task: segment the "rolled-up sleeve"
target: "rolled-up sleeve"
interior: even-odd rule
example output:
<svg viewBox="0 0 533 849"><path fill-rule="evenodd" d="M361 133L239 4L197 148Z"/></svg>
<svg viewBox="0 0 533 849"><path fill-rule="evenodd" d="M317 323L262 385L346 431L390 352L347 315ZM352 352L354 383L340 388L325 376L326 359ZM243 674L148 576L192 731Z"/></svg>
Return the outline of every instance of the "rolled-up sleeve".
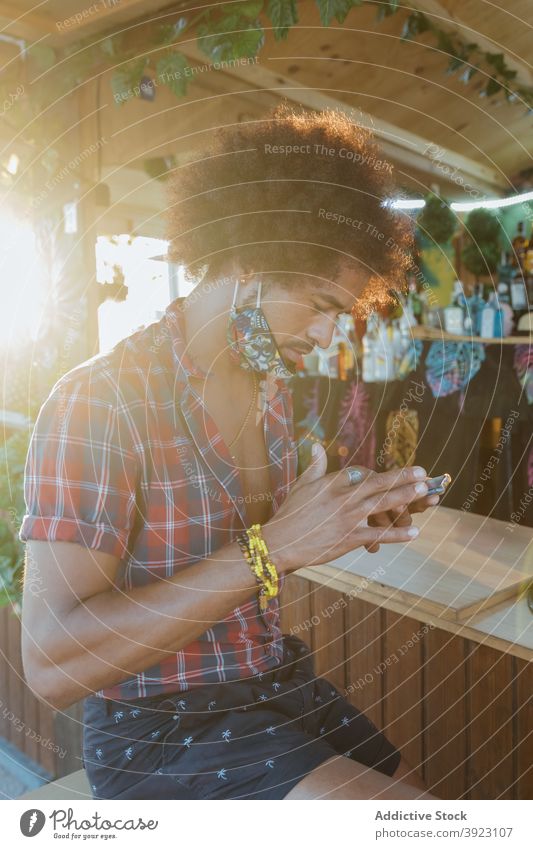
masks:
<svg viewBox="0 0 533 849"><path fill-rule="evenodd" d="M123 558L128 548L128 541L135 519L139 463L133 447L126 420L116 404L92 394L90 381L86 379L71 379L56 385L40 410L31 438L25 465L24 493L26 509L19 533L20 540L41 540L73 542Z"/></svg>

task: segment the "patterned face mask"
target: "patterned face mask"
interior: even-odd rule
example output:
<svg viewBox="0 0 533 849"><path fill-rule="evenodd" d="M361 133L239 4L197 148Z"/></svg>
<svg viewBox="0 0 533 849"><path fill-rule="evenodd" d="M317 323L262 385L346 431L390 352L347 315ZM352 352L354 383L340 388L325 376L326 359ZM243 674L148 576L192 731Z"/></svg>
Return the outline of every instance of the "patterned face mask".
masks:
<svg viewBox="0 0 533 849"><path fill-rule="evenodd" d="M234 292L227 329L227 339L232 357L243 369L269 373L278 378L289 378L294 376L295 371L291 371L286 365L277 346L263 311L260 305L261 295L261 282L259 282L256 306L237 309L236 305L239 281L237 281Z"/></svg>

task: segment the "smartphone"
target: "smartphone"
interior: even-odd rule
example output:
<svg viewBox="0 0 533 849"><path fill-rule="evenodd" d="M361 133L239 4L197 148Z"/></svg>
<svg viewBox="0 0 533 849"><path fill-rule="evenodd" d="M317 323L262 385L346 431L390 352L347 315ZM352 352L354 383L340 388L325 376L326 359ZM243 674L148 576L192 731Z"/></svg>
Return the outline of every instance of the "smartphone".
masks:
<svg viewBox="0 0 533 849"><path fill-rule="evenodd" d="M443 494L451 482L451 477L448 473L442 474L444 475L426 479L426 483L428 486L427 496L438 494Z"/></svg>

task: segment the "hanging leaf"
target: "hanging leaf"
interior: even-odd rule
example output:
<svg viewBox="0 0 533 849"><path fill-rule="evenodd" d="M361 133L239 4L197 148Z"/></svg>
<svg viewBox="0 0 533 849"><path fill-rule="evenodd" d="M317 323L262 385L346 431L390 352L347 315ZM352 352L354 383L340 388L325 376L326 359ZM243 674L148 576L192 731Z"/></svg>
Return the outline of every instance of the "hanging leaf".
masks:
<svg viewBox="0 0 533 849"><path fill-rule="evenodd" d="M385 2L381 2L378 7L377 16L378 21L382 20L386 17L390 16L397 12L399 8L399 2L396 0L388 0Z"/></svg>
<svg viewBox="0 0 533 849"><path fill-rule="evenodd" d="M230 3L224 4L224 9L228 11L228 13L235 13L244 18L251 20L256 20L260 14L264 5L263 0L247 0L247 2Z"/></svg>
<svg viewBox="0 0 533 849"><path fill-rule="evenodd" d="M450 36L446 33L440 30L439 30L437 34L437 38L438 48L442 51L451 55L455 54L454 53L454 45L452 40Z"/></svg>
<svg viewBox="0 0 533 849"><path fill-rule="evenodd" d="M31 46L25 51L25 55L33 62L38 70L43 71L48 70L55 65L57 59L55 50L52 47L40 44L36 44Z"/></svg>
<svg viewBox="0 0 533 849"><path fill-rule="evenodd" d="M447 71L448 74L454 74L458 69L464 65L464 60L458 56L453 56L450 60L448 64Z"/></svg>
<svg viewBox="0 0 533 849"><path fill-rule="evenodd" d="M316 0L319 9L321 21L324 26L329 26L332 20L335 19L342 24L351 9L362 4L363 0Z"/></svg>
<svg viewBox="0 0 533 849"><path fill-rule="evenodd" d="M160 27L158 33L158 42L164 45L169 45L175 42L180 36L182 32L187 26L187 20L185 17L181 17L173 24L165 24Z"/></svg>
<svg viewBox="0 0 533 849"><path fill-rule="evenodd" d="M113 58L116 56L115 41L114 37L110 37L103 39L100 43L100 50L107 56Z"/></svg>
<svg viewBox="0 0 533 849"><path fill-rule="evenodd" d="M235 13L225 16L215 23L202 24L198 29L198 47L214 62L237 60L243 58L251 58L255 57L264 44L264 32L259 20L250 21Z"/></svg>
<svg viewBox="0 0 533 849"><path fill-rule="evenodd" d="M182 54L177 51L171 51L162 56L158 61L156 65L156 71L158 80L161 84L165 85L177 96L185 96L187 89L188 80L185 69L189 67L188 59Z"/></svg>
<svg viewBox="0 0 533 849"><path fill-rule="evenodd" d="M478 68L474 66L469 66L464 70L460 76L460 80L465 83L470 82L471 78L478 72Z"/></svg>
<svg viewBox="0 0 533 849"><path fill-rule="evenodd" d="M495 78L491 78L488 82L484 89L480 92L480 96L485 96L489 97L497 93L501 90L502 86Z"/></svg>
<svg viewBox="0 0 533 849"><path fill-rule="evenodd" d="M502 53L496 54L485 52L484 57L487 63L494 67L496 71L500 74L504 73L506 69L506 65L504 57Z"/></svg>
<svg viewBox="0 0 533 849"><path fill-rule="evenodd" d="M296 0L269 0L267 13L273 25L276 40L286 39L290 27L298 22L298 16Z"/></svg>
<svg viewBox="0 0 533 849"><path fill-rule="evenodd" d="M146 58L142 58L122 65L119 69L115 71L112 77L111 84L116 104L120 104L128 99L128 95L135 96L132 91L136 86L140 86L140 82L146 65Z"/></svg>
<svg viewBox="0 0 533 849"><path fill-rule="evenodd" d="M416 11L409 15L406 19L403 26L400 38L403 40L408 40L416 36L425 32L430 29L430 23L427 17L423 13Z"/></svg>

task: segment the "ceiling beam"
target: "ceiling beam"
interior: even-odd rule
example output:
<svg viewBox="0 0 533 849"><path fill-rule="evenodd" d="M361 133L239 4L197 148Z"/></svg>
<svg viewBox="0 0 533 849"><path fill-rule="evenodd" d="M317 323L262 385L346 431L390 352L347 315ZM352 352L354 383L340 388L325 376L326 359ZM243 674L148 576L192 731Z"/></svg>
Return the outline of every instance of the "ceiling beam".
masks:
<svg viewBox="0 0 533 849"><path fill-rule="evenodd" d="M22 12L14 3L6 2L0 2L0 22L2 30L15 35L29 40L51 34L55 31L55 23L53 18L49 15L34 11Z"/></svg>
<svg viewBox="0 0 533 849"><path fill-rule="evenodd" d="M444 30L455 33L470 42L475 41L482 50L493 53L503 53L507 66L512 70L516 71L516 78L509 84L511 88L514 82L528 88L533 88L533 74L530 66L526 61L519 58L507 48L502 47L501 43L484 35L477 29L470 26L460 19L458 15L450 11L438 0L416 0L416 8L435 20ZM463 4L457 3L457 9L461 10Z"/></svg>
<svg viewBox="0 0 533 849"><path fill-rule="evenodd" d="M47 35L51 37L50 43L56 45L60 43L67 44L84 36L107 29L116 23L123 24L148 13L152 17L156 17L163 7L168 4L162 3L154 10L154 0L96 0L92 3L88 0L84 8L66 12L64 18L57 18L47 14L31 11L21 13L14 3L0 0L0 25L7 32L29 40L36 39Z"/></svg>
<svg viewBox="0 0 533 849"><path fill-rule="evenodd" d="M428 139L373 116L319 90L307 87L296 81L255 63L248 65L229 65L219 72L234 77L248 84L270 92L295 103L318 111L329 108L344 111L351 119L356 111L358 121L372 130L379 138L384 153L396 161L429 174L436 180L447 181L442 164L454 169L476 188L501 192L510 188L509 180L496 169L482 164L470 158L438 145L438 159L428 156L429 149L435 151L436 139ZM196 62L206 65L206 60L195 44L188 42L179 45L180 51Z"/></svg>
<svg viewBox="0 0 533 849"><path fill-rule="evenodd" d="M143 14L151 12L150 17L156 17L159 10L154 8L154 0L100 0L93 5L98 8L94 14L78 17L74 13L66 18L73 17L74 21L68 23L68 27L60 26L61 22L56 23L62 35L69 37L71 35L76 39L93 31L105 30L116 22L123 23ZM87 3L86 12L91 9L91 3Z"/></svg>

